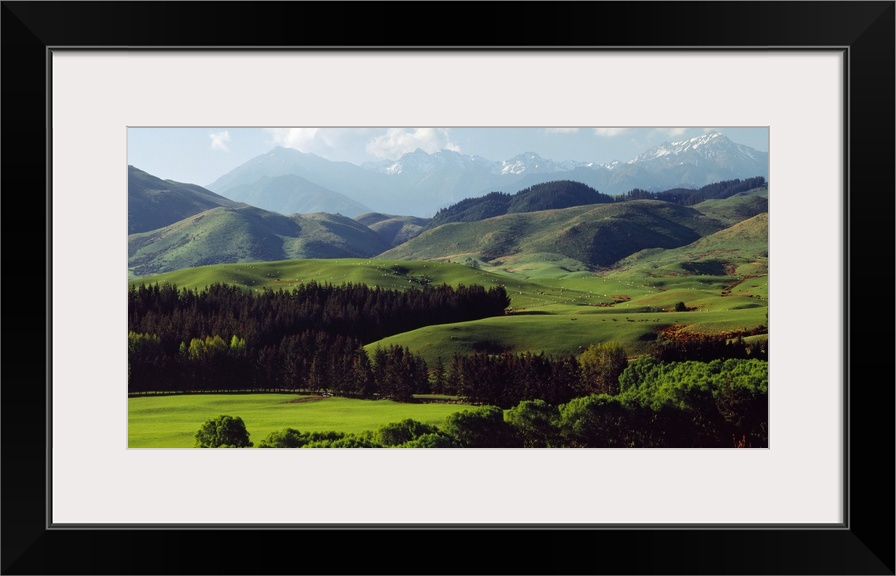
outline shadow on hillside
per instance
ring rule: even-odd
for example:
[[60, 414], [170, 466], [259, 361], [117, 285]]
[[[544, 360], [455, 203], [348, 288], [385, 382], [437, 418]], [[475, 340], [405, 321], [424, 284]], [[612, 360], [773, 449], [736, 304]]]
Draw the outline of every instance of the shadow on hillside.
[[512, 316], [535, 315], [555, 315], [555, 313], [544, 311], [514, 311], [508, 314]]

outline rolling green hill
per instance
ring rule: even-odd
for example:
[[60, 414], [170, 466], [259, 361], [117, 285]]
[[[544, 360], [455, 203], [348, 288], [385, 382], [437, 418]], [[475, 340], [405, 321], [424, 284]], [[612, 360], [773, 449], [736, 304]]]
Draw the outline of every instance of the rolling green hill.
[[199, 186], [160, 179], [133, 166], [128, 166], [128, 233], [131, 234], [153, 230], [164, 227], [199, 213], [219, 206], [230, 207], [239, 207], [239, 203], [214, 193]]
[[608, 267], [621, 259], [648, 248], [672, 248], [688, 244], [724, 227], [717, 219], [709, 217], [694, 209], [654, 200], [640, 200], [620, 203], [592, 205], [501, 216], [473, 222], [453, 223], [442, 225], [378, 256], [384, 259], [429, 260], [462, 260], [466, 258], [478, 259], [489, 262], [523, 254], [548, 254], [557, 255], [594, 267]]
[[581, 309], [559, 309], [556, 313], [522, 314], [463, 323], [431, 326], [387, 338], [364, 347], [370, 355], [377, 347], [406, 346], [432, 364], [440, 357], [445, 361], [455, 353], [461, 356], [479, 352], [493, 353], [544, 353], [548, 355], [578, 355], [591, 344], [614, 342], [620, 344], [629, 356], [646, 353], [661, 330], [678, 325], [688, 325], [687, 331], [708, 334], [715, 334], [755, 328], [767, 322], [766, 307], [752, 309], [732, 310], [710, 310], [695, 312], [674, 313], [659, 309], [652, 313], [635, 310], [626, 312], [624, 307], [617, 311], [592, 312]]
[[[527, 255], [512, 264], [507, 260], [504, 270], [514, 280], [505, 282], [513, 299], [509, 316], [456, 324], [426, 327], [367, 345], [368, 352], [379, 346], [401, 345], [421, 354], [432, 363], [439, 355], [446, 359], [453, 353], [462, 355], [474, 352], [544, 352], [550, 354], [577, 354], [590, 344], [610, 341], [620, 343], [629, 355], [643, 354], [661, 331], [672, 326], [686, 326], [685, 332], [714, 334], [758, 330], [767, 324], [768, 298], [767, 253], [768, 249], [768, 215], [764, 213], [678, 248], [646, 250], [624, 260], [612, 269], [599, 272], [562, 272], [565, 268], [536, 260], [537, 256]], [[514, 291], [517, 285], [538, 286], [537, 290]], [[687, 312], [674, 312], [678, 302], [684, 302]], [[524, 274], [528, 281], [515, 279]], [[768, 338], [762, 334], [752, 339]]]
[[[767, 275], [738, 276], [697, 274], [657, 265], [660, 261], [647, 258], [618, 270], [599, 272], [552, 273], [526, 280], [518, 274], [489, 272], [453, 263], [360, 259], [308, 260], [215, 265], [182, 270], [129, 282], [133, 284], [171, 282], [182, 288], [203, 288], [218, 281], [255, 289], [289, 289], [299, 283], [317, 282], [335, 284], [362, 283], [394, 290], [431, 284], [504, 286], [512, 302], [506, 316], [470, 322], [422, 328], [367, 345], [368, 351], [394, 344], [405, 346], [434, 362], [438, 355], [448, 359], [453, 352], [545, 352], [549, 354], [577, 354], [591, 343], [612, 341], [620, 343], [630, 355], [645, 352], [660, 330], [682, 324], [691, 332], [714, 333], [752, 330], [767, 323]], [[674, 312], [677, 302], [685, 302], [688, 312]], [[744, 223], [743, 228], [760, 226], [761, 217], [754, 223]], [[707, 246], [724, 235], [701, 240]], [[677, 249], [684, 255], [693, 246]], [[744, 230], [725, 231], [734, 236]]]
[[707, 200], [693, 206], [697, 210], [704, 214], [715, 218], [729, 226], [762, 213], [768, 213], [768, 188], [764, 187], [747, 192], [738, 194], [722, 200]]
[[356, 221], [368, 227], [379, 235], [391, 246], [397, 246], [419, 235], [430, 220], [412, 216], [400, 216], [369, 212], [354, 217]]
[[306, 258], [368, 257], [379, 253], [388, 248], [388, 244], [373, 231], [349, 218], [336, 215], [318, 214], [285, 216], [248, 206], [235, 208], [218, 207], [195, 215], [165, 227], [147, 232], [129, 235], [129, 268], [133, 278], [185, 268], [223, 263], [251, 262]]
[[[454, 263], [399, 261], [386, 261], [370, 259], [332, 259], [294, 260], [212, 265], [179, 270], [142, 278], [130, 279], [129, 285], [173, 283], [182, 288], [201, 289], [215, 283], [226, 283], [253, 289], [290, 289], [294, 286], [313, 282], [337, 285], [352, 283], [398, 290], [429, 285], [481, 285], [487, 287], [503, 286], [511, 298], [511, 306], [522, 307], [554, 301], [546, 285], [485, 271]], [[611, 302], [612, 298], [596, 300]], [[586, 294], [578, 294], [583, 299]]]
[[[768, 322], [768, 231], [767, 188], [685, 207], [658, 200], [639, 200], [506, 215], [474, 222], [444, 224], [375, 257], [355, 258], [320, 256], [316, 259], [288, 260], [213, 265], [175, 271], [131, 282], [172, 282], [184, 288], [202, 288], [214, 282], [232, 283], [249, 289], [286, 288], [311, 281], [334, 284], [361, 283], [395, 290], [432, 284], [503, 286], [512, 300], [506, 315], [471, 322], [427, 327], [370, 344], [367, 349], [395, 344], [408, 347], [430, 361], [456, 353], [489, 352], [577, 354], [592, 343], [618, 341], [630, 356], [645, 352], [663, 329], [681, 325], [689, 333], [756, 333]], [[354, 232], [347, 236], [367, 244], [375, 226], [420, 225], [409, 218], [370, 213], [351, 220], [318, 215], [317, 219], [291, 219], [252, 209], [241, 210], [263, 223], [283, 247], [288, 237], [342, 225]], [[201, 222], [185, 227], [201, 239]], [[241, 212], [216, 208], [215, 214]], [[210, 238], [234, 238], [232, 232]], [[234, 246], [248, 246], [246, 241], [234, 240]], [[674, 311], [683, 302], [685, 311]], [[382, 247], [387, 239], [376, 238]]]
[[647, 250], [633, 255], [619, 262], [616, 269], [643, 275], [647, 277], [680, 276], [703, 274], [723, 276], [744, 275], [765, 275], [768, 271], [768, 213], [762, 213], [682, 247], [668, 250]]

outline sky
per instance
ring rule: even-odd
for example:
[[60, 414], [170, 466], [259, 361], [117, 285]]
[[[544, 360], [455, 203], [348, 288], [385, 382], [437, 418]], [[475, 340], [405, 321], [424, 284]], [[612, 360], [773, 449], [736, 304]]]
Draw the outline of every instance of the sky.
[[277, 128], [243, 127], [133, 127], [128, 129], [128, 163], [159, 178], [206, 186], [229, 171], [277, 146], [289, 147], [334, 161], [345, 161], [357, 164], [388, 159], [398, 159], [402, 154], [420, 149], [430, 153], [442, 149], [453, 150], [466, 155], [477, 155], [493, 161], [506, 160], [524, 152], [534, 152], [543, 158], [557, 161], [570, 160], [605, 164], [615, 160], [628, 161], [643, 152], [662, 143], [679, 141], [713, 131], [719, 131], [735, 142], [764, 152], [768, 151], [769, 132], [767, 127], [670, 128], [572, 127], [544, 128], [406, 128], [337, 128], [281, 127]]

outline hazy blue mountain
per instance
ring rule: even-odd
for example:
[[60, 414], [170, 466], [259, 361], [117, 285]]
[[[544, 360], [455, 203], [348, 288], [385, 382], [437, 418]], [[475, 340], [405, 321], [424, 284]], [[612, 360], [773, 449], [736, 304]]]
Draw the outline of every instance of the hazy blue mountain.
[[230, 199], [246, 203], [256, 207], [286, 215], [324, 212], [341, 214], [351, 217], [372, 211], [369, 208], [343, 195], [313, 183], [295, 174], [287, 174], [279, 176], [264, 177], [252, 184], [240, 184], [227, 188], [223, 193]]
[[683, 187], [696, 187], [723, 180], [761, 176], [768, 178], [768, 154], [733, 142], [719, 132], [665, 144], [647, 151], [626, 162], [617, 161], [604, 165], [582, 162], [549, 160], [527, 151], [507, 160], [496, 161], [446, 150], [429, 153], [419, 149], [394, 160], [367, 163], [361, 166], [343, 162], [332, 162], [321, 157], [287, 148], [276, 148], [245, 163], [209, 185], [211, 191], [233, 198], [265, 180], [288, 175], [298, 176], [313, 184], [381, 213], [410, 214], [421, 217], [431, 217], [439, 210], [467, 198], [481, 196], [494, 191], [513, 193], [548, 181], [571, 180], [583, 183], [605, 194], [616, 195], [637, 188], [654, 191]]
[[[379, 210], [400, 213], [401, 202], [395, 198], [392, 183], [387, 175], [346, 162], [333, 162], [311, 153], [304, 153], [291, 148], [277, 147], [250, 160], [217, 179], [206, 187], [227, 197], [233, 189], [241, 190], [255, 185], [264, 179], [290, 175], [299, 176], [323, 189], [333, 191], [353, 201]], [[388, 204], [390, 208], [380, 208], [380, 204]], [[360, 212], [373, 211], [369, 208]]]

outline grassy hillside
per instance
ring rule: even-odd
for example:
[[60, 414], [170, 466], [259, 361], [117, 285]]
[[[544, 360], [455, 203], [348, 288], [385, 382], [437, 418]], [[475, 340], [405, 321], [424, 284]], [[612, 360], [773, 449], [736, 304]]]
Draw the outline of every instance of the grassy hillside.
[[[630, 357], [645, 353], [660, 331], [675, 325], [688, 325], [687, 333], [719, 334], [755, 328], [767, 324], [766, 307], [712, 310], [719, 306], [709, 298], [689, 300], [691, 305], [706, 306], [705, 311], [676, 313], [671, 312], [675, 303], [666, 304], [665, 308], [638, 306], [639, 303], [604, 311], [567, 308], [533, 311], [472, 322], [428, 327], [384, 339], [366, 346], [367, 353], [372, 353], [377, 347], [404, 346], [421, 355], [431, 364], [440, 356], [446, 361], [454, 353], [464, 355], [476, 352], [497, 353], [544, 353], [548, 355], [578, 355], [591, 344], [610, 342], [620, 343]], [[745, 299], [729, 299], [729, 305], [737, 306], [752, 303]]]
[[[686, 326], [685, 331], [707, 333], [759, 331], [768, 321], [768, 212], [761, 212], [724, 229], [724, 223], [767, 207], [767, 188], [685, 208], [665, 202], [649, 200], [508, 215], [478, 222], [446, 224], [375, 258], [294, 260], [206, 266], [143, 279], [148, 282], [173, 282], [182, 287], [201, 288], [215, 282], [228, 282], [251, 289], [284, 288], [312, 281], [336, 284], [360, 283], [398, 290], [430, 284], [503, 286], [512, 300], [505, 316], [464, 323], [427, 327], [368, 345], [369, 352], [378, 346], [401, 345], [423, 354], [428, 361], [477, 351], [576, 354], [592, 343], [616, 341], [632, 356], [646, 351], [659, 332], [672, 326]], [[589, 251], [630, 251], [647, 242], [674, 247], [651, 247], [635, 251], [606, 268], [597, 269], [583, 260]], [[357, 218], [356, 226], [389, 221], [390, 217], [373, 214]], [[677, 303], [683, 303], [687, 311], [674, 312]]]
[[723, 200], [707, 200], [693, 206], [697, 210], [706, 215], [715, 218], [729, 226], [762, 213], [768, 213], [768, 188], [765, 187], [738, 194]]
[[[755, 330], [767, 325], [768, 297], [767, 256], [767, 215], [763, 214], [731, 228], [701, 239], [688, 246], [672, 250], [657, 250], [612, 270], [600, 272], [564, 272], [565, 268], [534, 260], [502, 271], [508, 275], [507, 286], [537, 286], [536, 290], [511, 291], [512, 307], [507, 316], [457, 324], [429, 327], [391, 337], [366, 346], [371, 352], [378, 346], [402, 345], [423, 354], [428, 361], [473, 352], [544, 352], [548, 354], [577, 354], [591, 344], [612, 341], [620, 343], [631, 356], [646, 352], [660, 331], [672, 326], [685, 325], [685, 332], [715, 334]], [[688, 311], [674, 312], [678, 302], [683, 302]], [[518, 279], [519, 274], [526, 274], [527, 280]]]
[[140, 277], [185, 268], [221, 263], [253, 262], [303, 258], [367, 257], [381, 252], [389, 246], [374, 232], [351, 219], [337, 215], [317, 214], [289, 217], [247, 206], [236, 208], [217, 208], [203, 212], [160, 229], [129, 236], [129, 267], [134, 277]]
[[[531, 261], [516, 268], [517, 272], [480, 270], [454, 263], [372, 260], [368, 259], [310, 260], [218, 265], [178, 271], [130, 282], [172, 282], [184, 288], [202, 288], [214, 282], [227, 282], [251, 289], [284, 288], [312, 281], [335, 284], [360, 283], [398, 290], [431, 284], [503, 286], [512, 300], [506, 316], [477, 321], [424, 328], [368, 345], [367, 350], [397, 344], [423, 354], [428, 361], [476, 351], [577, 354], [591, 343], [614, 341], [621, 343], [629, 354], [643, 353], [661, 330], [674, 325], [687, 325], [687, 331], [710, 333], [752, 330], [767, 324], [767, 275], [694, 274], [675, 267], [679, 257], [669, 257], [666, 269], [656, 255], [618, 270], [595, 273], [586, 271], [570, 272], [555, 263]], [[689, 311], [674, 312], [676, 303], [683, 302]], [[737, 229], [726, 233], [738, 235]]]
[[169, 225], [199, 213], [219, 206], [230, 207], [238, 207], [238, 203], [198, 186], [160, 179], [133, 166], [128, 166], [128, 233], [131, 234], [153, 230]]
[[397, 246], [419, 235], [430, 220], [412, 216], [400, 216], [369, 212], [355, 217], [356, 221], [368, 227], [379, 235], [391, 246]]
[[766, 275], [768, 270], [768, 213], [762, 213], [735, 225], [700, 239], [689, 245], [671, 250], [641, 252], [619, 262], [616, 270], [624, 270], [650, 277], [677, 276], [698, 274], [721, 275]]
[[550, 303], [567, 302], [572, 298], [578, 302], [612, 302], [612, 298], [597, 297], [583, 290], [566, 291], [563, 295], [543, 283], [485, 271], [454, 263], [398, 261], [385, 261], [370, 259], [315, 259], [233, 264], [212, 265], [175, 271], [128, 281], [130, 285], [161, 283], [170, 282], [182, 288], [201, 289], [217, 282], [232, 284], [252, 289], [288, 289], [301, 283], [317, 282], [338, 285], [349, 283], [362, 284], [397, 290], [428, 285], [481, 285], [487, 287], [503, 286], [511, 299], [511, 307], [522, 308]]
[[479, 221], [447, 224], [429, 231], [379, 256], [385, 259], [427, 260], [432, 259], [461, 261], [467, 258], [478, 259], [488, 262], [531, 253], [558, 255], [594, 267], [606, 267], [629, 255], [648, 248], [672, 248], [688, 244], [724, 227], [717, 219], [706, 216], [696, 210], [660, 201], [644, 200], [506, 215]]

